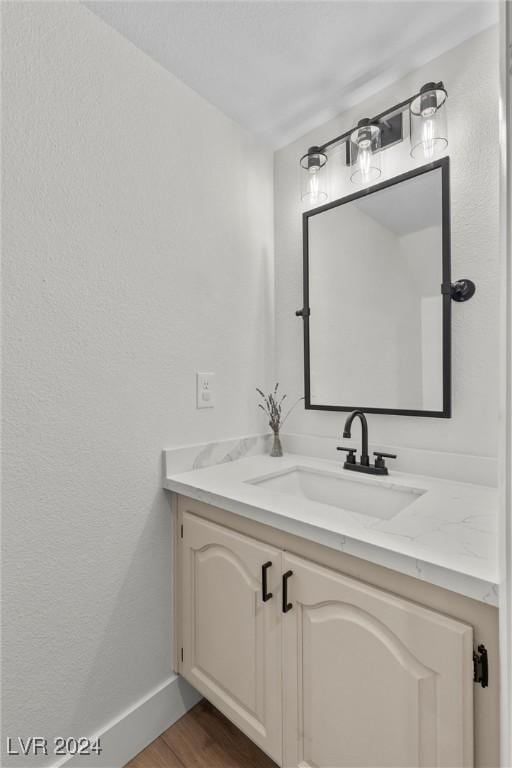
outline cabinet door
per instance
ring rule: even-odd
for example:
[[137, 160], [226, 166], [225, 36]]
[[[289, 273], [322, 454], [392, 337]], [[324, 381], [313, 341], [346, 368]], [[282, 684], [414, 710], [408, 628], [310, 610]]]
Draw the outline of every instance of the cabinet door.
[[294, 556], [284, 555], [284, 568], [293, 572], [288, 581], [288, 599], [293, 607], [283, 616], [284, 758], [284, 765], [318, 768], [364, 767], [473, 766], [473, 736], [472, 627]]
[[[181, 587], [183, 660], [180, 671], [187, 680], [276, 761], [281, 762], [282, 748], [281, 621], [279, 603], [282, 553], [278, 550], [184, 511], [183, 515], [182, 578]], [[262, 592], [262, 567], [270, 561], [271, 565], [266, 570], [268, 591], [274, 595], [264, 602]]]

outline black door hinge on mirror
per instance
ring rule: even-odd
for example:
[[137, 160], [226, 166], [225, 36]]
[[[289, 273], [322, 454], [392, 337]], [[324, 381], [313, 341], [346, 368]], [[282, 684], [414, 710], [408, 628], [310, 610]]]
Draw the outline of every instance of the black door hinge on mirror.
[[473, 653], [473, 668], [474, 672], [473, 677], [473, 681], [480, 684], [483, 688], [488, 687], [488, 655], [487, 650], [483, 644], [479, 644], [476, 652], [475, 650]]

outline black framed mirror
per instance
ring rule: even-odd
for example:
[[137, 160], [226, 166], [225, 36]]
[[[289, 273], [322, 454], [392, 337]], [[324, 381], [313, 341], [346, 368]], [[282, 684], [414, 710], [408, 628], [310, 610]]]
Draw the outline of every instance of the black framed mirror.
[[364, 412], [447, 418], [451, 416], [451, 287], [449, 157], [434, 162], [304, 213], [303, 218], [303, 309], [299, 311], [304, 323], [305, 408], [318, 410], [349, 411], [360, 409]]

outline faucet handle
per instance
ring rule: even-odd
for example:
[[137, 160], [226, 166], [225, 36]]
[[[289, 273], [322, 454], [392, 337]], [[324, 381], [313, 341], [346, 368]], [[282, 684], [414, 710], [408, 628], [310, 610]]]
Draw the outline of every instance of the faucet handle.
[[396, 459], [398, 455], [384, 452], [374, 451], [373, 455], [377, 457], [375, 460], [375, 468], [385, 468], [385, 463], [384, 458]]
[[352, 464], [356, 464], [356, 459], [355, 454], [357, 449], [356, 448], [352, 448], [340, 446], [337, 446], [337, 450], [340, 451], [344, 451], [348, 453], [347, 460], [346, 458], [346, 463]]

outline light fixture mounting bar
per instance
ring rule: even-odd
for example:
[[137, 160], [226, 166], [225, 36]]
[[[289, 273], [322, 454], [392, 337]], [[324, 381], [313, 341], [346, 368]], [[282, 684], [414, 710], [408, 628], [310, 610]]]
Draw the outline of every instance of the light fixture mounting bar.
[[[371, 124], [381, 123], [386, 119], [391, 118], [394, 114], [403, 113], [409, 106], [412, 101], [421, 94], [417, 93], [405, 100], [384, 111], [370, 119]], [[352, 128], [340, 135], [318, 146], [318, 150], [322, 152], [336, 144], [340, 143], [347, 140], [354, 129], [354, 126]]]
[[[388, 148], [402, 141], [403, 139], [403, 117], [404, 113], [401, 110], [393, 114], [392, 112], [388, 117], [379, 119], [376, 124], [380, 130], [380, 147], [378, 151]], [[350, 144], [348, 140], [345, 144], [346, 148], [346, 162], [347, 166], [352, 165], [350, 154]]]

